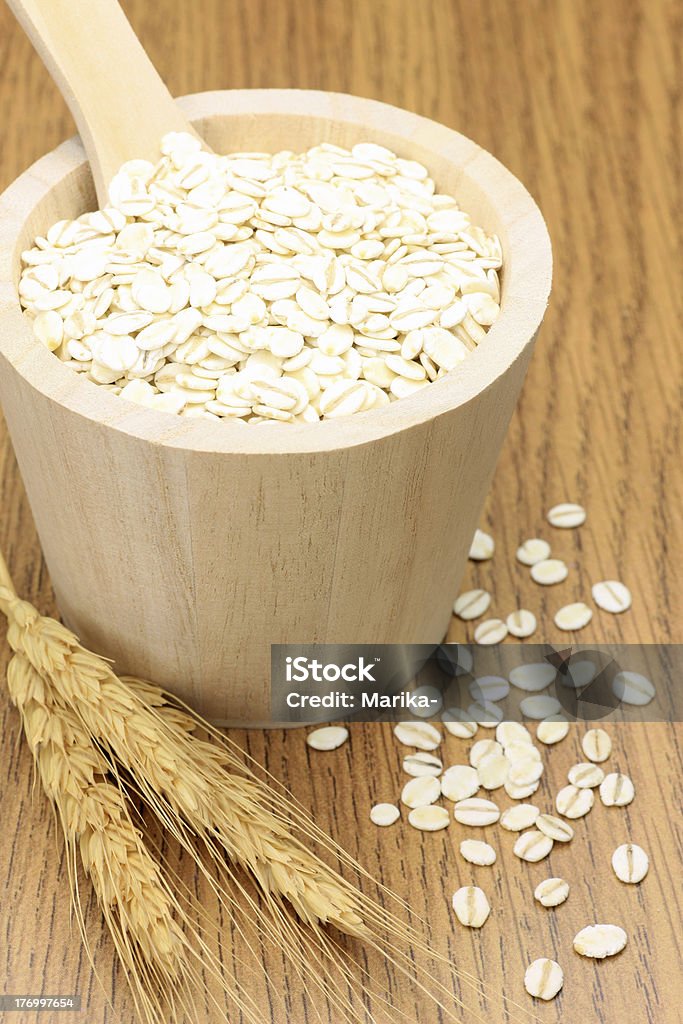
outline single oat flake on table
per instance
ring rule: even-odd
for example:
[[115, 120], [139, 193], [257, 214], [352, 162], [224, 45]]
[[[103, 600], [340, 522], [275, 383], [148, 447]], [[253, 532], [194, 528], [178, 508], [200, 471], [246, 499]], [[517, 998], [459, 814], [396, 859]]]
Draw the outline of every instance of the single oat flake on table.
[[605, 774], [602, 768], [597, 764], [590, 762], [576, 764], [569, 769], [567, 778], [570, 784], [575, 787], [581, 789], [588, 788], [592, 789], [600, 785], [604, 781]]
[[551, 548], [547, 541], [539, 538], [531, 538], [524, 541], [517, 550], [516, 557], [519, 562], [530, 567], [539, 562], [549, 559], [551, 555]]
[[555, 805], [559, 814], [570, 819], [576, 819], [584, 816], [589, 813], [593, 806], [595, 799], [593, 790], [589, 788], [580, 789], [573, 785], [567, 785], [558, 792], [555, 799]]
[[537, 625], [537, 620], [535, 615], [530, 611], [526, 609], [518, 609], [508, 615], [505, 621], [509, 633], [516, 638], [523, 639], [529, 637], [535, 632]]
[[477, 771], [474, 767], [463, 765], [454, 765], [447, 769], [440, 780], [441, 792], [445, 798], [455, 803], [465, 800], [475, 795], [480, 787]]
[[480, 617], [486, 612], [491, 602], [491, 597], [490, 593], [482, 589], [476, 589], [461, 593], [456, 600], [453, 608], [454, 614], [464, 621], [472, 620]]
[[403, 760], [402, 765], [404, 772], [413, 777], [423, 777], [428, 776], [437, 777], [441, 775], [443, 768], [442, 761], [438, 757], [427, 752], [420, 751], [416, 753], [407, 755]]
[[380, 827], [388, 827], [395, 823], [400, 817], [400, 810], [396, 805], [388, 803], [377, 803], [371, 809], [370, 814], [370, 818], [373, 823]]
[[412, 809], [427, 806], [436, 802], [441, 797], [441, 785], [437, 778], [425, 776], [411, 778], [404, 786], [401, 793], [401, 803]]
[[450, 822], [450, 815], [447, 809], [442, 807], [431, 805], [418, 807], [411, 810], [408, 817], [409, 824], [414, 828], [421, 831], [439, 831], [449, 826]]
[[337, 726], [325, 726], [314, 730], [307, 735], [306, 740], [307, 745], [313, 749], [320, 751], [330, 751], [336, 749], [348, 740], [349, 734], [347, 727]]
[[533, 997], [547, 1001], [553, 999], [558, 993], [562, 987], [564, 978], [562, 969], [556, 961], [546, 958], [541, 958], [532, 962], [525, 972], [524, 981], [526, 991]]
[[528, 862], [533, 863], [537, 862], [545, 858], [551, 851], [554, 844], [553, 839], [536, 829], [522, 833], [515, 842], [513, 849], [514, 854], [521, 859]]
[[452, 900], [453, 908], [458, 919], [463, 926], [471, 928], [480, 928], [487, 921], [490, 911], [490, 905], [485, 894], [479, 887], [473, 886], [461, 887], [454, 894]]
[[546, 908], [552, 908], [560, 905], [565, 902], [569, 895], [569, 885], [564, 879], [557, 877], [552, 877], [541, 881], [537, 886], [534, 892], [534, 898]]
[[553, 745], [565, 739], [569, 731], [569, 721], [560, 713], [548, 717], [539, 722], [536, 734], [538, 740], [546, 745]]
[[640, 846], [630, 843], [619, 846], [614, 852], [612, 858], [612, 866], [617, 878], [626, 883], [636, 884], [643, 880], [649, 870], [649, 859], [647, 854]]
[[539, 815], [539, 808], [531, 804], [520, 804], [508, 808], [503, 812], [500, 818], [500, 823], [503, 828], [509, 831], [516, 832], [523, 831], [533, 826]]
[[475, 840], [463, 840], [460, 844], [460, 853], [465, 860], [474, 865], [481, 866], [489, 866], [496, 862], [496, 852], [493, 847], [483, 841]]
[[621, 927], [610, 924], [597, 924], [583, 928], [575, 937], [573, 944], [575, 951], [583, 956], [600, 959], [615, 955], [621, 951], [627, 944], [627, 934]]
[[201, 141], [187, 133], [170, 133], [161, 140], [159, 161], [129, 160], [111, 182], [108, 208], [56, 223], [25, 252], [18, 294], [38, 339], [70, 368], [109, 391], [157, 411], [245, 423], [311, 423], [377, 409], [414, 394], [454, 369], [484, 338], [499, 314], [502, 251], [499, 240], [474, 224], [453, 197], [438, 193], [426, 167], [372, 143], [361, 143], [348, 150], [325, 142], [304, 152], [212, 154], [201, 149]]

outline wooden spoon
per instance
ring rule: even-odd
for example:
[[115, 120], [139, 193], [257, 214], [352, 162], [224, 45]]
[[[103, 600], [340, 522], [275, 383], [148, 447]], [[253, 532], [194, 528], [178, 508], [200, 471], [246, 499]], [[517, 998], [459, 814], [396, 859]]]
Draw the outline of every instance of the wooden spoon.
[[148, 57], [116, 0], [7, 0], [62, 93], [74, 118], [90, 162], [99, 204], [107, 205], [107, 185], [125, 160], [140, 158], [156, 162], [159, 156], [159, 140], [169, 131], [196, 133], [176, 104]]

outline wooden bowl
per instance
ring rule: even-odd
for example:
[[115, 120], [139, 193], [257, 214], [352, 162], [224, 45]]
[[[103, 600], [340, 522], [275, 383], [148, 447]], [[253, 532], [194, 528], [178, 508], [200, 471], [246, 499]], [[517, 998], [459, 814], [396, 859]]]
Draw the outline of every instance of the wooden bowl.
[[67, 368], [35, 339], [16, 296], [21, 252], [53, 222], [96, 208], [92, 181], [80, 142], [74, 137], [31, 166], [0, 199], [0, 395], [61, 613], [85, 644], [115, 660], [118, 669], [162, 682], [216, 721], [255, 723], [269, 720], [270, 644], [281, 642], [439, 642], [445, 634], [472, 537], [545, 309], [551, 282], [551, 247], [542, 215], [524, 188], [498, 161], [467, 138], [420, 116], [371, 100], [339, 94], [290, 90], [204, 92], [178, 101], [215, 151], [305, 149], [324, 140], [346, 146], [371, 139], [428, 166], [440, 191], [452, 193], [478, 224], [500, 235], [504, 254], [501, 314], [481, 345], [452, 373], [418, 393], [382, 409], [317, 424], [248, 426], [155, 413], [112, 395]]

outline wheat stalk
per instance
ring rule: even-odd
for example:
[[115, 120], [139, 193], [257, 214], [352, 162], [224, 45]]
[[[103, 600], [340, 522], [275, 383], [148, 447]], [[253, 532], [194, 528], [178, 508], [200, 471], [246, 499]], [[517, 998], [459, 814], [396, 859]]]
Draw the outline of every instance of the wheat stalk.
[[[369, 944], [434, 1000], [444, 1016], [454, 1017], [452, 1005], [463, 1005], [450, 988], [415, 968], [414, 950], [435, 956], [416, 932], [350, 883], [307, 848], [312, 839], [352, 869], [365, 873], [292, 802], [248, 768], [231, 743], [155, 685], [136, 679], [119, 679], [108, 662], [83, 648], [71, 631], [18, 598], [0, 554], [0, 609], [8, 619], [8, 642], [15, 653], [8, 674], [11, 697], [20, 710], [25, 731], [45, 789], [57, 811], [70, 855], [70, 878], [75, 891], [75, 848], [91, 880], [131, 985], [140, 1015], [151, 1024], [176, 1020], [180, 1011], [195, 1012], [190, 989], [199, 976], [193, 956], [207, 964], [245, 1020], [256, 1023], [261, 1017], [251, 1001], [224, 974], [201, 936], [217, 927], [205, 919], [194, 925], [132, 822], [126, 795], [137, 793], [190, 854], [222, 904], [234, 913], [240, 905], [219, 879], [222, 872], [237, 889], [262, 936], [276, 944], [305, 984], [322, 989], [340, 1022], [374, 1019], [361, 1003], [368, 992], [387, 1002], [355, 959], [324, 927], [329, 924]], [[230, 864], [247, 869], [261, 889], [263, 903], [255, 901]], [[449, 967], [461, 982], [483, 995], [481, 983]], [[196, 726], [206, 729], [218, 743], [197, 738]], [[213, 875], [200, 851], [202, 847], [219, 876]], [[80, 930], [86, 938], [77, 897]], [[202, 907], [192, 909], [202, 919]]]
[[225, 752], [189, 734], [185, 723], [171, 717], [178, 712], [169, 708], [163, 718], [154, 706], [168, 706], [161, 690], [148, 685], [145, 699], [115, 675], [109, 663], [83, 648], [73, 633], [55, 620], [40, 616], [30, 604], [14, 598], [10, 607], [8, 643], [40, 675], [49, 675], [54, 693], [66, 708], [72, 708], [88, 734], [130, 772], [142, 793], [168, 825], [168, 812], [219, 842], [229, 858], [250, 870], [266, 892], [277, 893], [292, 903], [304, 922], [334, 923], [340, 930], [353, 934], [363, 934], [360, 895], [292, 837], [268, 805], [268, 795], [255, 779], [223, 771]]
[[[221, 979], [225, 995], [252, 1024], [260, 1024], [261, 1017], [255, 1006], [229, 980], [222, 979], [221, 964], [207, 947], [163, 875], [159, 863], [148, 850], [132, 820], [125, 792], [111, 781], [110, 764], [73, 709], [63, 704], [54, 690], [50, 672], [41, 675], [20, 651], [8, 662], [7, 681], [10, 698], [19, 711], [26, 740], [34, 758], [41, 784], [53, 807], [65, 841], [67, 866], [77, 924], [92, 964], [77, 879], [77, 860], [89, 878], [128, 980], [139, 1017], [150, 1024], [168, 1024], [184, 1013], [194, 1014], [193, 986], [197, 983], [200, 967]], [[17, 631], [26, 628], [38, 613], [0, 586], [0, 607]], [[197, 940], [193, 949], [186, 934]]]
[[[187, 975], [184, 936], [174, 917], [174, 899], [131, 820], [123, 793], [107, 779], [108, 765], [73, 712], [61, 707], [57, 713], [50, 707], [46, 683], [22, 654], [15, 654], [8, 665], [7, 680], [11, 699], [20, 712], [24, 732], [36, 764], [41, 783], [56, 812], [66, 843], [70, 876], [73, 883], [78, 851], [85, 874], [90, 878], [118, 954], [132, 979], [140, 981], [133, 992], [141, 1017], [154, 1021], [154, 1003], [150, 1001], [151, 980], [169, 989], [184, 983]], [[78, 889], [73, 885], [74, 902], [81, 934], [85, 934]], [[14, 609], [20, 617], [25, 609]]]

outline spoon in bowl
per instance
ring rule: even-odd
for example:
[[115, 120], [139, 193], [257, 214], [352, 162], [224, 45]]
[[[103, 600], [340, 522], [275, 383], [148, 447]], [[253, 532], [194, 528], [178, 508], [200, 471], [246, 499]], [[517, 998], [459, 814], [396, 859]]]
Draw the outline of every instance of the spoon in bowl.
[[151, 62], [116, 0], [7, 0], [60, 90], [74, 118], [90, 163], [100, 206], [108, 205], [108, 184], [124, 162], [133, 159], [159, 160], [159, 141], [168, 131], [197, 134], [174, 100]]

